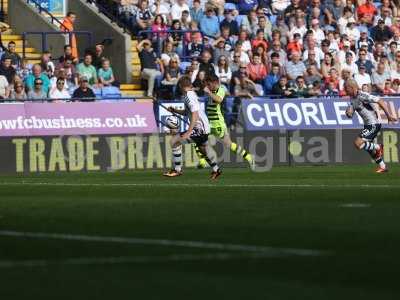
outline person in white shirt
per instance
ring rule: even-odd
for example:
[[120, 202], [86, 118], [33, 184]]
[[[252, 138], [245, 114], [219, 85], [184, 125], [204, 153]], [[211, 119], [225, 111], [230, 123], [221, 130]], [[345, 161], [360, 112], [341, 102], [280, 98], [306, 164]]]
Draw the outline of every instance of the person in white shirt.
[[6, 77], [2, 75], [0, 75], [0, 99], [5, 99], [9, 97], [10, 93], [9, 83], [8, 82]]
[[365, 84], [367, 84], [370, 88], [372, 83], [370, 75], [367, 73], [366, 72], [366, 68], [364, 64], [360, 64], [359, 67], [359, 73], [354, 75], [354, 78], [358, 85], [361, 87]]
[[397, 79], [400, 80], [400, 63], [397, 63], [396, 69], [392, 70], [390, 74], [391, 75], [391, 79], [392, 81]]
[[240, 62], [243, 63], [248, 64], [250, 63], [250, 59], [248, 55], [245, 51], [243, 51], [242, 47], [242, 43], [243, 42], [239, 41], [235, 44], [235, 49], [231, 54], [231, 61], [235, 60], [234, 59], [234, 55], [235, 53], [239, 53], [240, 55]]
[[306, 28], [304, 18], [298, 18], [297, 17], [295, 26], [292, 28], [291, 29], [288, 34], [289, 38], [289, 40], [293, 40], [294, 39], [294, 35], [295, 33], [299, 33], [301, 37], [302, 40], [304, 36], [307, 31], [307, 26]]
[[306, 49], [303, 54], [303, 60], [305, 60], [308, 58], [308, 54], [309, 50], [313, 50], [313, 51], [315, 54], [315, 59], [319, 65], [322, 60], [323, 60], [325, 55], [324, 54], [320, 47], [317, 47], [316, 42], [314, 39], [307, 39], [307, 41], [305, 47]]
[[[182, 12], [185, 11], [190, 11], [189, 8], [188, 3], [187, 5], [186, 0], [177, 0], [175, 4], [172, 5], [171, 10], [171, 16], [172, 20], [180, 20], [182, 17]], [[190, 22], [191, 20], [190, 13], [187, 21]]]
[[346, 70], [350, 71], [351, 76], [353, 76], [356, 74], [358, 74], [358, 68], [357, 64], [354, 61], [355, 55], [353, 56], [354, 55], [350, 52], [347, 52], [345, 55], [345, 61], [339, 65], [341, 65], [341, 70], [347, 69]]
[[354, 41], [358, 41], [360, 37], [360, 33], [359, 29], [355, 26], [356, 23], [353, 17], [348, 20], [347, 26], [344, 31], [344, 34], [348, 36], [349, 40]]
[[351, 53], [353, 58], [357, 57], [356, 56], [356, 54], [350, 49], [351, 45], [350, 41], [346, 40], [343, 43], [343, 49], [338, 52], [337, 57], [337, 61], [341, 64], [345, 63], [347, 53]]
[[49, 98], [54, 99], [70, 99], [71, 97], [67, 90], [64, 88], [65, 80], [66, 79], [58, 78], [56, 83], [56, 87], [51, 89], [49, 93]]
[[354, 20], [353, 12], [352, 12], [351, 8], [347, 7], [344, 7], [342, 17], [340, 18], [339, 19], [337, 23], [339, 28], [340, 34], [342, 34], [342, 36], [345, 32], [345, 30], [349, 21], [350, 20]]
[[317, 19], [313, 19], [311, 22], [311, 29], [313, 33], [313, 36], [316, 41], [317, 45], [320, 45], [323, 39], [324, 40], [325, 38], [325, 34], [321, 28], [320, 28], [319, 24], [319, 20]]

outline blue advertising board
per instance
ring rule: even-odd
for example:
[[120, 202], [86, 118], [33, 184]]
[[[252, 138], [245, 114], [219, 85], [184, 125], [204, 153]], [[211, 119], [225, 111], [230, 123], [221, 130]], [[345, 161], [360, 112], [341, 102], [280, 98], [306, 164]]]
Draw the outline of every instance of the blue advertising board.
[[46, 9], [51, 13], [55, 15], [65, 16], [66, 12], [66, 0], [36, 0], [41, 6], [42, 7]]
[[[348, 98], [321, 98], [309, 99], [305, 98], [293, 99], [279, 99], [255, 98], [252, 100], [242, 99], [242, 110], [247, 130], [252, 131], [263, 131], [268, 130], [291, 129], [295, 130], [300, 129], [354, 129], [359, 128], [363, 125], [363, 121], [356, 113], [352, 119], [347, 118], [345, 111], [349, 104]], [[385, 98], [389, 109], [394, 116], [400, 117], [400, 98]], [[383, 111], [379, 111], [378, 115], [382, 124], [389, 128], [400, 128], [400, 122], [389, 124]]]

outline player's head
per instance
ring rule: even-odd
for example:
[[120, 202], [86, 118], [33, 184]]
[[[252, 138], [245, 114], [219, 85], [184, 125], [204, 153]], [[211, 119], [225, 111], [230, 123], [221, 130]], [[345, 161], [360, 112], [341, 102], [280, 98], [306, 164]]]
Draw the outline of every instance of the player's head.
[[179, 79], [178, 84], [178, 85], [181, 90], [181, 91], [186, 92], [192, 89], [192, 85], [191, 78], [188, 76], [183, 76]]
[[218, 76], [214, 74], [210, 74], [206, 79], [207, 85], [211, 91], [216, 91], [220, 85], [219, 78]]
[[348, 96], [353, 96], [357, 95], [357, 92], [359, 89], [357, 82], [353, 79], [351, 78], [347, 80], [346, 81], [344, 85], [345, 90]]

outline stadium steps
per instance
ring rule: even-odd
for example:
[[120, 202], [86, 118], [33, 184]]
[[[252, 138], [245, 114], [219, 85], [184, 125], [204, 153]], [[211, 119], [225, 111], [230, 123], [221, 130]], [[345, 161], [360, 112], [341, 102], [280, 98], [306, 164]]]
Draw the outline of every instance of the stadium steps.
[[[22, 35], [12, 33], [12, 29], [7, 32], [2, 34], [2, 41], [4, 46], [7, 47], [7, 46], [10, 41], [14, 41], [16, 44], [16, 51], [22, 58], [23, 52], [23, 39]], [[41, 63], [40, 62], [41, 53], [39, 52], [34, 48], [29, 46], [29, 42], [26, 43], [27, 47], [25, 49], [25, 56], [29, 64]]]

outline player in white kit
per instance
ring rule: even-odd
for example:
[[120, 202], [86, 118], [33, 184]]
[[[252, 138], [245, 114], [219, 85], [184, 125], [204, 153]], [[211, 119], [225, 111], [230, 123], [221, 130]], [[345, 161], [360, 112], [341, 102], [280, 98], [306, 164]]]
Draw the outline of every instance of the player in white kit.
[[368, 152], [378, 165], [377, 173], [384, 173], [388, 171], [383, 159], [383, 144], [374, 143], [374, 140], [381, 129], [381, 124], [378, 118], [378, 113], [376, 109], [377, 104], [385, 113], [389, 122], [394, 122], [398, 120], [395, 117], [391, 115], [387, 108], [385, 101], [384, 101], [378, 97], [365, 92], [360, 91], [357, 83], [354, 79], [350, 79], [345, 82], [345, 88], [346, 92], [351, 98], [351, 102], [346, 111], [347, 117], [352, 118], [355, 112], [357, 112], [363, 120], [364, 124], [364, 128], [354, 142], [356, 148]]
[[210, 127], [208, 119], [204, 111], [200, 109], [198, 97], [192, 86], [190, 77], [184, 76], [179, 79], [178, 84], [184, 96], [185, 110], [179, 110], [172, 107], [167, 108], [170, 112], [188, 116], [190, 121], [189, 127], [187, 131], [183, 133], [175, 135], [171, 140], [171, 144], [173, 157], [173, 162], [174, 168], [163, 175], [169, 177], [174, 177], [182, 175], [182, 144], [189, 143], [195, 143], [202, 153], [212, 169], [211, 178], [214, 180], [222, 174], [221, 170], [217, 165], [215, 157], [211, 157], [210, 150], [208, 146], [208, 136], [210, 132]]

